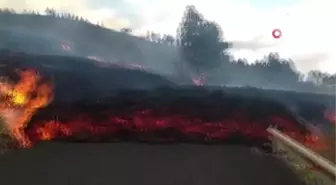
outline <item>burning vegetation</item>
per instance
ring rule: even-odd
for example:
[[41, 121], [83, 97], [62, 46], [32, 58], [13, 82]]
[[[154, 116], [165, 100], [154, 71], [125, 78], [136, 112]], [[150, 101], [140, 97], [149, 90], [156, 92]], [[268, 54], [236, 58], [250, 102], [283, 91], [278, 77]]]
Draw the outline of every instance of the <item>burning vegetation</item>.
[[52, 84], [45, 82], [41, 82], [41, 78], [36, 71], [32, 70], [26, 70], [19, 73], [20, 80], [16, 83], [7, 78], [3, 78], [0, 84], [0, 92], [2, 100], [0, 106], [0, 112], [4, 120], [5, 128], [9, 133], [20, 145], [24, 147], [28, 147], [32, 145], [24, 130], [32, 117], [38, 109], [42, 108], [50, 103], [52, 99]]

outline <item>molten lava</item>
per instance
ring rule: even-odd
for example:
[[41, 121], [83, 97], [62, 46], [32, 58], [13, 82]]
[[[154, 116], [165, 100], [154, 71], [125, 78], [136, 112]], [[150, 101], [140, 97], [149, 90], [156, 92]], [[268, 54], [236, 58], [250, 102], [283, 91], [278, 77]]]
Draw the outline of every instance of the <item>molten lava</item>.
[[[193, 112], [203, 108], [193, 105], [187, 107], [177, 101], [177, 105], [169, 103], [161, 107], [143, 107], [146, 103], [133, 110], [134, 105], [120, 106], [107, 105], [92, 107], [91, 106], [85, 107], [81, 105], [73, 106], [55, 107], [56, 105], [45, 107], [50, 104], [53, 98], [53, 85], [45, 81], [35, 70], [25, 70], [20, 73], [20, 80], [17, 82], [6, 80], [2, 80], [0, 84], [0, 96], [2, 100], [0, 104], [0, 113], [3, 117], [5, 121], [5, 126], [10, 135], [23, 147], [30, 147], [35, 143], [42, 140], [49, 140], [69, 138], [85, 138], [86, 141], [99, 141], [100, 138], [108, 136], [117, 139], [121, 139], [125, 138], [123, 134], [130, 138], [135, 138], [146, 141], [154, 140], [165, 141], [206, 141], [210, 142], [217, 141], [227, 141], [231, 136], [236, 137], [242, 135], [249, 139], [262, 139], [267, 140], [268, 135], [265, 129], [271, 124], [276, 124], [287, 134], [311, 147], [316, 149], [315, 141], [311, 135], [302, 135], [298, 124], [292, 118], [291, 120], [282, 115], [265, 115], [264, 118], [253, 118], [248, 114], [249, 110], [239, 110], [236, 108], [228, 108], [231, 112], [215, 120], [208, 120], [205, 118], [211, 116], [206, 113], [211, 113], [210, 107], [197, 113]], [[205, 117], [199, 116], [204, 113]], [[217, 108], [218, 111], [223, 108]]]

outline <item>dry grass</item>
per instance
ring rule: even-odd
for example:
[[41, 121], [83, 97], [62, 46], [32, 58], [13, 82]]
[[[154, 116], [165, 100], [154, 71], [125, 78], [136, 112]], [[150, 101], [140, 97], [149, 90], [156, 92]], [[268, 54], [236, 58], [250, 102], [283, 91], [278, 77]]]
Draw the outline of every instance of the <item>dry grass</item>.
[[[328, 128], [331, 130], [323, 130], [319, 127], [314, 127], [314, 126], [310, 128], [311, 130], [312, 136], [318, 136], [316, 137], [309, 137], [311, 138], [308, 143], [308, 140], [304, 141], [297, 141], [299, 142], [316, 153], [333, 163], [336, 164], [336, 158], [335, 160], [336, 154], [335, 156], [336, 150], [336, 146], [335, 148], [336, 142], [336, 124], [335, 122], [334, 124], [332, 120], [328, 120], [331, 122], [324, 124], [330, 124], [331, 128]], [[313, 142], [312, 139], [316, 139]]]
[[13, 149], [13, 142], [11, 138], [10, 140], [10, 137], [2, 135], [0, 135], [0, 155], [4, 154], [4, 153], [9, 151]]
[[318, 169], [312, 162], [307, 160], [298, 153], [292, 148], [287, 146], [280, 142], [276, 144], [277, 148], [277, 152], [273, 154], [277, 157], [278, 157], [291, 167], [298, 176], [302, 180], [304, 181], [306, 185], [332, 185], [336, 182], [335, 181], [334, 177], [330, 175], [325, 173], [325, 171]]
[[9, 136], [7, 131], [6, 130], [4, 126], [3, 120], [0, 116], [0, 155], [12, 149], [14, 149], [15, 143], [14, 145], [14, 140]]
[[334, 163], [336, 163], [336, 161], [335, 157], [336, 157], [335, 153], [336, 147], [335, 148], [336, 142], [336, 138], [335, 133], [336, 135], [336, 128], [334, 124], [333, 128], [333, 132], [332, 132], [328, 135], [326, 137], [326, 141], [328, 145], [328, 149], [323, 151], [318, 151], [318, 153], [327, 159]]

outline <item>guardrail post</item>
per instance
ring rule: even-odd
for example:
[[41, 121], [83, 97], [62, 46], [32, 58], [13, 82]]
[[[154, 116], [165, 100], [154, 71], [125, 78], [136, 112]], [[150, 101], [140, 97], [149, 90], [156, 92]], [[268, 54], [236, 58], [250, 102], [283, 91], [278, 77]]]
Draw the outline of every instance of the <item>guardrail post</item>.
[[275, 140], [279, 140], [288, 146], [301, 155], [305, 157], [314, 163], [322, 169], [335, 177], [336, 177], [336, 169], [335, 164], [324, 158], [315, 152], [314, 152], [306, 147], [302, 144], [296, 141], [287, 135], [274, 128], [268, 128], [267, 130], [274, 138], [272, 139], [272, 143], [276, 145], [273, 148], [275, 151], [277, 147], [277, 142], [280, 142]]

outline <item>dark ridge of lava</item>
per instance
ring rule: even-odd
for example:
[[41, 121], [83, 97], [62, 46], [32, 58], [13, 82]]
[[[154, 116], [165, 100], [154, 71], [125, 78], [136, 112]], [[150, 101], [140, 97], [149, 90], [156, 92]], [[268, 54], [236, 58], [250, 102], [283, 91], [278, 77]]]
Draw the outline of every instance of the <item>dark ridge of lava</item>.
[[[47, 108], [38, 111], [29, 124], [26, 130], [31, 139], [36, 141], [45, 140], [92, 141], [120, 141], [183, 142], [230, 143], [259, 143], [268, 142], [268, 135], [265, 129], [271, 125], [276, 125], [281, 129], [290, 133], [294, 133], [302, 139], [308, 132], [298, 122], [286, 104], [300, 110], [311, 113], [322, 114], [323, 105], [329, 102], [332, 96], [316, 95], [306, 93], [286, 92], [248, 88], [222, 88], [196, 87], [179, 87], [161, 76], [143, 71], [114, 67], [108, 68], [97, 65], [91, 60], [82, 58], [65, 56], [35, 55], [0, 50], [0, 76], [6, 76], [13, 77], [17, 76], [16, 69], [29, 68], [37, 70], [44, 77], [51, 80], [55, 84], [54, 100]], [[313, 107], [310, 109], [303, 109], [306, 107]]]
[[0, 76], [8, 76], [12, 78], [17, 78], [17, 69], [35, 69], [44, 77], [53, 81], [55, 87], [55, 101], [74, 102], [84, 99], [100, 97], [110, 96], [123, 89], [136, 89], [149, 90], [164, 86], [167, 87], [174, 87], [175, 84], [161, 76], [157, 74], [150, 73], [142, 70], [130, 69], [118, 66], [112, 67], [103, 67], [99, 65], [93, 60], [85, 58], [69, 56], [49, 55], [37, 55], [13, 52], [4, 50], [0, 50]]
[[39, 111], [32, 119], [26, 131], [32, 140], [37, 141], [42, 140], [40, 130], [48, 131], [48, 139], [66, 141], [89, 142], [100, 142], [123, 141], [160, 143], [181, 142], [204, 143], [219, 143], [253, 145], [263, 146], [269, 142], [266, 130], [270, 125], [277, 125], [279, 129], [291, 133], [295, 133], [300, 139], [304, 139], [304, 135], [308, 133], [296, 120], [286, 107], [275, 101], [264, 99], [224, 93], [220, 91], [194, 91], [178, 89], [160, 89], [156, 91], [124, 91], [117, 96], [91, 101], [81, 101], [69, 104], [54, 102], [47, 107]]

